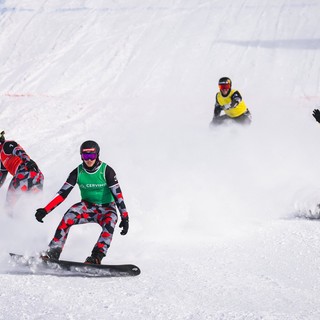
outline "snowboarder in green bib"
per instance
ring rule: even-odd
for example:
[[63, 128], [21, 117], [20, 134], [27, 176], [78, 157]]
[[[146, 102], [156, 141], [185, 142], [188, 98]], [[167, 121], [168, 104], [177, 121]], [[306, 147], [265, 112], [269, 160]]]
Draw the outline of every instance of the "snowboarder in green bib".
[[81, 201], [73, 205], [64, 215], [55, 233], [54, 237], [51, 241], [48, 250], [41, 257], [49, 259], [58, 260], [62, 251], [68, 235], [71, 226], [78, 224], [91, 223], [98, 223], [102, 229], [100, 236], [92, 251], [91, 255], [84, 262], [94, 264], [101, 264], [101, 261], [106, 254], [111, 242], [115, 226], [118, 220], [116, 206], [120, 213], [121, 219], [120, 228], [122, 228], [121, 234], [125, 235], [128, 231], [129, 226], [128, 215], [123, 198], [121, 189], [117, 180], [115, 172], [111, 167], [99, 159], [100, 146], [95, 142], [90, 140], [83, 143], [80, 148], [81, 158], [83, 162], [77, 168], [72, 171], [64, 184], [58, 192], [55, 198], [44, 207], [37, 209], [35, 216], [39, 222], [43, 222], [43, 218], [56, 207], [65, 200], [75, 185], [78, 184], [81, 194]]

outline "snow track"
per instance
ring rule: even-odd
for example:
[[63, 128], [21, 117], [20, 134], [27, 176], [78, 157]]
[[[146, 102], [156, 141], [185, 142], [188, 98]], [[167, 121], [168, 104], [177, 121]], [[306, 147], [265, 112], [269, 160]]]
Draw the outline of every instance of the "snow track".
[[[319, 320], [319, 220], [293, 219], [295, 208], [313, 208], [320, 199], [318, 139], [320, 128], [310, 114], [320, 101], [319, 0], [244, 0], [232, 1], [126, 0], [40, 1], [0, 0], [0, 58], [2, 62], [0, 82], [0, 129], [6, 131], [7, 138], [17, 140], [40, 166], [45, 176], [45, 189], [42, 199], [27, 200], [18, 206], [13, 219], [0, 215], [2, 229], [0, 245], [0, 319], [144, 319], [285, 320]], [[32, 253], [45, 249], [64, 211], [80, 197], [76, 190], [40, 225], [34, 218], [35, 210], [50, 201], [70, 173], [79, 163], [79, 146], [86, 139], [96, 139], [101, 147], [101, 157], [117, 171], [130, 216], [130, 229], [127, 237], [121, 237], [117, 226], [106, 264], [133, 263], [141, 267], [141, 275], [133, 279], [111, 279], [105, 280], [17, 274], [10, 268], [8, 252]], [[248, 128], [223, 127], [215, 131], [209, 130], [218, 78], [229, 75], [253, 114], [253, 124]], [[83, 261], [90, 252], [99, 232], [99, 226], [87, 225], [71, 230], [62, 258]], [[0, 202], [4, 202], [8, 180], [0, 191]]]

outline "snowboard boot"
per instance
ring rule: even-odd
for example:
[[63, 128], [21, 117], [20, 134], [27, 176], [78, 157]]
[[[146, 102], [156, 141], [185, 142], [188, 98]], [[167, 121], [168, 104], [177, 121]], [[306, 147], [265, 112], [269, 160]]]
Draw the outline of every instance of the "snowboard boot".
[[44, 260], [59, 260], [60, 254], [61, 256], [62, 249], [59, 247], [55, 247], [53, 248], [49, 248], [45, 253], [41, 255], [41, 258]]
[[91, 256], [87, 257], [84, 263], [87, 264], [96, 264], [100, 265], [101, 264], [101, 260], [104, 258], [105, 254], [100, 251], [94, 250], [93, 249]]

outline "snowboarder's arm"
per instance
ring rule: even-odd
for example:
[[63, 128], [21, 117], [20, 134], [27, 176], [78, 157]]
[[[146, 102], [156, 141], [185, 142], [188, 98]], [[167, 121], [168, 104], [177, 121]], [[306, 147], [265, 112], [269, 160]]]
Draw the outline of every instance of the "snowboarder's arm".
[[18, 157], [22, 160], [22, 163], [26, 166], [29, 171], [32, 171], [39, 172], [38, 166], [37, 165], [27, 154], [21, 146], [14, 141], [7, 141], [4, 145], [4, 150], [7, 154], [11, 154]]
[[220, 116], [221, 111], [223, 110], [222, 106], [221, 106], [217, 103], [215, 104], [214, 113], [214, 117], [216, 117]]
[[242, 101], [242, 97], [240, 93], [238, 92], [240, 91], [236, 91], [232, 94], [231, 99], [230, 108], [234, 108], [235, 107]]
[[112, 193], [116, 203], [118, 209], [120, 213], [121, 219], [128, 219], [128, 212], [127, 212], [122, 193], [120, 186], [117, 179], [115, 171], [109, 166], [107, 166], [105, 173], [105, 177], [110, 190]]
[[223, 109], [223, 108], [219, 103], [217, 99], [217, 95], [218, 95], [217, 93], [216, 98], [214, 110], [214, 117], [216, 117], [220, 116], [220, 114]]
[[54, 199], [47, 204], [44, 208], [40, 208], [36, 210], [36, 212], [35, 216], [38, 221], [42, 223], [43, 223], [43, 218], [50, 212], [65, 200], [65, 199], [71, 191], [76, 183], [77, 179], [77, 168], [70, 173], [70, 174], [68, 178], [64, 184], [58, 192]]
[[[27, 163], [31, 160], [29, 156], [26, 153], [22, 147], [15, 142], [13, 141], [7, 144], [7, 143], [6, 142], [5, 147], [8, 145], [8, 148], [12, 148], [12, 151], [10, 150], [12, 154], [19, 157], [23, 162]], [[11, 146], [16, 145], [13, 147]]]
[[70, 174], [66, 181], [58, 192], [54, 199], [46, 205], [44, 209], [48, 213], [50, 212], [65, 200], [75, 185], [76, 184], [78, 172], [75, 168]]

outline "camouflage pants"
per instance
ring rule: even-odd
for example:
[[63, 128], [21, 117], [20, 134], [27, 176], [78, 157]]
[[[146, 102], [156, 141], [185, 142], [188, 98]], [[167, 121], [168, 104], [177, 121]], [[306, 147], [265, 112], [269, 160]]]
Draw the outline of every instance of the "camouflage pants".
[[43, 189], [43, 185], [44, 177], [41, 171], [37, 172], [24, 170], [19, 170], [16, 174], [11, 181], [9, 185], [7, 194], [6, 199], [6, 205], [11, 208], [18, 200], [23, 193], [28, 192], [37, 193]]
[[81, 202], [74, 204], [64, 215], [58, 227], [52, 240], [49, 245], [50, 248], [59, 248], [63, 249], [71, 226], [80, 224], [91, 223], [97, 223], [102, 227], [102, 231], [96, 244], [95, 245], [93, 250], [102, 252], [106, 255], [108, 249], [111, 243], [114, 230], [118, 218], [114, 201], [106, 205], [98, 205], [86, 202], [87, 201], [81, 201]]

